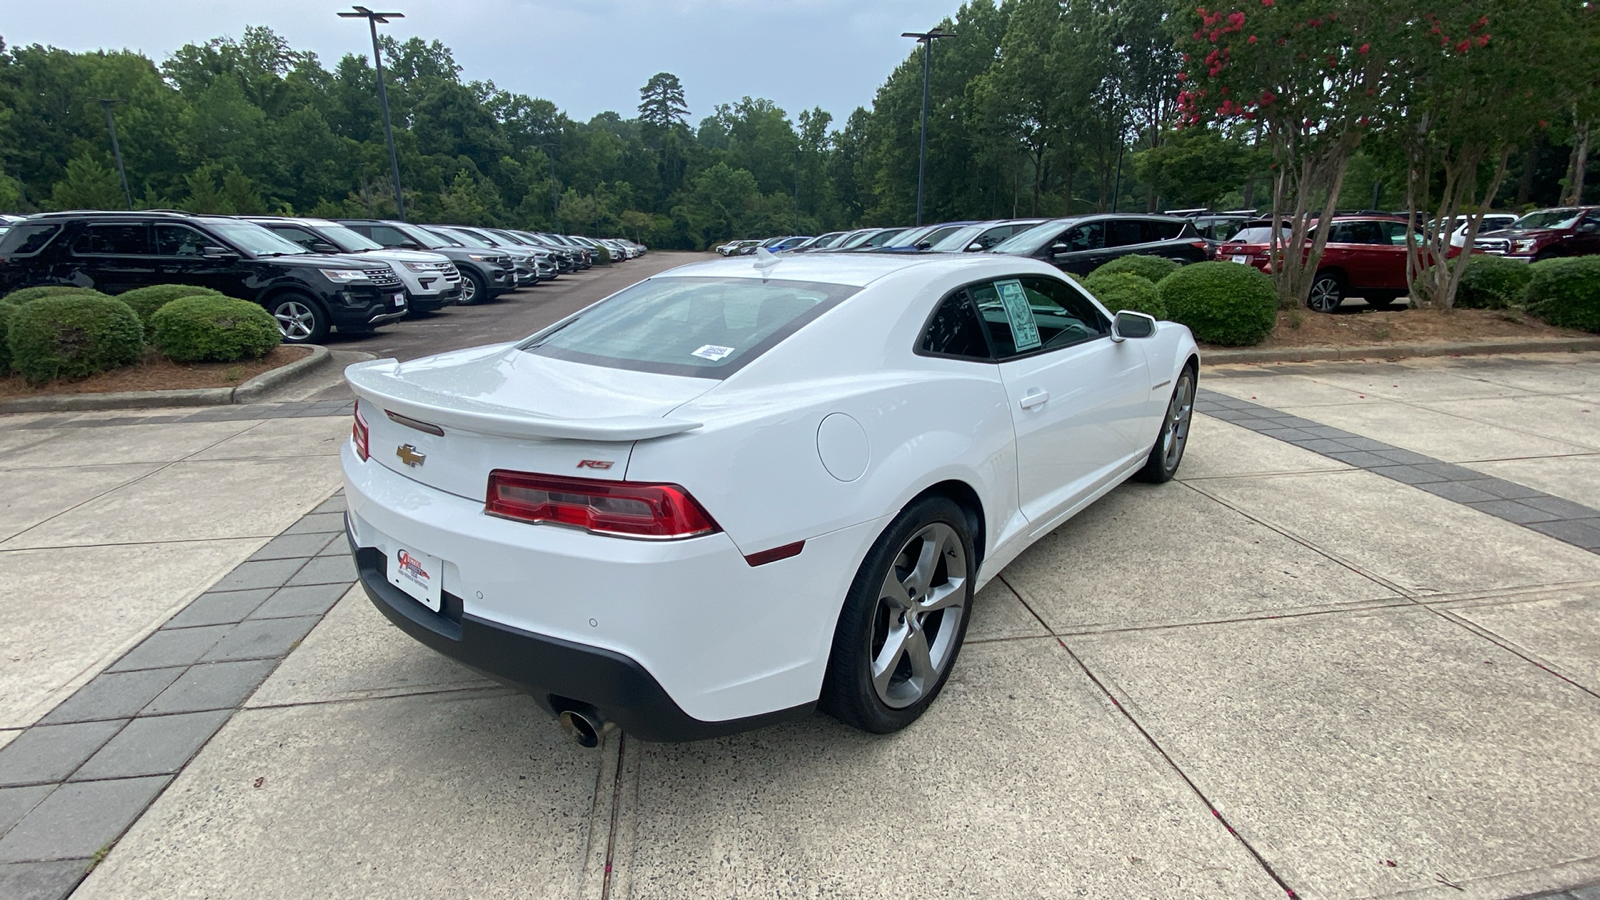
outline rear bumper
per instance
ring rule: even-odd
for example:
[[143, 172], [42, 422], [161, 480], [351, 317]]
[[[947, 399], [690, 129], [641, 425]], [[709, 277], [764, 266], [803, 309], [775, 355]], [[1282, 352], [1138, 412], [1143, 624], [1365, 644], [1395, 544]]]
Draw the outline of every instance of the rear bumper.
[[462, 612], [463, 600], [446, 593], [442, 613], [434, 613], [385, 580], [385, 556], [375, 548], [360, 548], [346, 529], [363, 589], [376, 608], [400, 629], [423, 644], [487, 676], [529, 692], [542, 709], [554, 716], [567, 709], [593, 709], [631, 736], [647, 741], [680, 742], [705, 739], [749, 730], [811, 714], [814, 703], [762, 715], [715, 722], [702, 721], [685, 713], [641, 664], [623, 654], [493, 623]]

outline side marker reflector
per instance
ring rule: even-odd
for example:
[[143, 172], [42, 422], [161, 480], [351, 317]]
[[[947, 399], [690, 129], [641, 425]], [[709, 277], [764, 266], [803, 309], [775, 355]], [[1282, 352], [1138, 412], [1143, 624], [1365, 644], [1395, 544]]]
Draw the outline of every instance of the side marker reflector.
[[805, 542], [799, 541], [793, 543], [743, 556], [749, 566], [754, 567], [796, 556], [802, 552]]

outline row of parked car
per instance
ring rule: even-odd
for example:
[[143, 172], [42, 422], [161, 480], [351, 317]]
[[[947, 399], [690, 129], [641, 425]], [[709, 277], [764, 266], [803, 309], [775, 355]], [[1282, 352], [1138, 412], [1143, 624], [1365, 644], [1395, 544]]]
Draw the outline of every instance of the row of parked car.
[[[762, 240], [733, 241], [715, 248], [723, 256], [750, 255], [762, 250], [774, 253], [843, 252], [917, 253], [995, 252], [1041, 259], [1071, 274], [1084, 275], [1120, 256], [1155, 255], [1183, 264], [1211, 260], [1233, 261], [1270, 271], [1272, 220], [1252, 211], [1171, 210], [1166, 214], [1098, 214], [1049, 219], [1029, 218], [971, 222], [950, 222], [914, 228], [868, 228], [810, 236], [780, 236]], [[1308, 305], [1316, 311], [1331, 312], [1349, 298], [1361, 297], [1372, 308], [1386, 308], [1407, 295], [1407, 215], [1379, 212], [1341, 213], [1313, 223], [1312, 230], [1328, 227], [1326, 248], [1312, 287]], [[1471, 252], [1497, 254], [1513, 260], [1533, 261], [1552, 257], [1600, 254], [1600, 207], [1569, 207], [1535, 211], [1521, 216], [1492, 212], [1485, 217]], [[1463, 216], [1451, 225], [1451, 256], [1464, 251], [1470, 222]]]
[[642, 255], [647, 248], [629, 241], [499, 228], [415, 224], [390, 220], [196, 215], [175, 211], [73, 211], [37, 215], [0, 224], [0, 294], [35, 284], [75, 285], [114, 294], [153, 284], [193, 284], [261, 303], [276, 318], [287, 343], [317, 343], [331, 332], [360, 333], [406, 316], [431, 313], [449, 305], [489, 302], [504, 293], [591, 267], [601, 255], [620, 262]]

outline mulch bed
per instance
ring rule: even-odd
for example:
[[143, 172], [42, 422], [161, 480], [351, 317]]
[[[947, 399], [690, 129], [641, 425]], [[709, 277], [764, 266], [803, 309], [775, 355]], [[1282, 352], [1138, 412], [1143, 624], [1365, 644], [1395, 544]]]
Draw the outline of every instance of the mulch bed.
[[1256, 347], [1265, 349], [1282, 348], [1373, 346], [1420, 343], [1495, 341], [1522, 339], [1592, 337], [1584, 332], [1553, 327], [1514, 310], [1440, 309], [1403, 309], [1392, 311], [1354, 311], [1326, 314], [1308, 311], [1280, 311], [1275, 331]]
[[304, 358], [312, 352], [308, 347], [279, 345], [258, 360], [229, 363], [178, 364], [160, 356], [153, 350], [147, 349], [145, 358], [135, 365], [73, 381], [57, 381], [38, 388], [30, 386], [21, 376], [0, 377], [0, 399], [7, 399], [67, 394], [91, 394], [139, 391], [236, 387], [253, 377]]

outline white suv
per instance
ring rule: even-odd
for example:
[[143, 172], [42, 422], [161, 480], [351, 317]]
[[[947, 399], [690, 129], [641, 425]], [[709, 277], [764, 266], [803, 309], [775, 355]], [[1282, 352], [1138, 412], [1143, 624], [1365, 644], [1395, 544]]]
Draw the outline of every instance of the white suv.
[[386, 248], [343, 225], [324, 219], [275, 217], [244, 217], [313, 252], [322, 253], [355, 254], [389, 263], [401, 279], [407, 291], [409, 308], [416, 312], [431, 312], [456, 303], [461, 295], [462, 275], [451, 260], [437, 253]]

